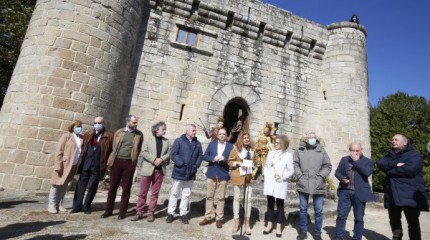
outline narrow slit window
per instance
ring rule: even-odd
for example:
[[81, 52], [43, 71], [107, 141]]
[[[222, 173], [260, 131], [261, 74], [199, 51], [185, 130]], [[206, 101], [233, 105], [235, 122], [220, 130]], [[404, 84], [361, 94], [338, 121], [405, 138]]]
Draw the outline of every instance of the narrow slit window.
[[176, 40], [178, 43], [182, 43], [193, 46], [197, 46], [198, 40], [198, 33], [195, 31], [179, 27], [178, 30], [178, 32]]

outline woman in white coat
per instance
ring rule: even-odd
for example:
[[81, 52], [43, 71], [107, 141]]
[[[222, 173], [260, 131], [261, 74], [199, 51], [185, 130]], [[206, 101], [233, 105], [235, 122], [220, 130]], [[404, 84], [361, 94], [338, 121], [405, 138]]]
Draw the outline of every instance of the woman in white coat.
[[[287, 151], [289, 144], [288, 138], [284, 135], [280, 135], [275, 138], [274, 149], [268, 153], [266, 163], [264, 170], [264, 193], [267, 197], [267, 224], [266, 229], [262, 232], [265, 236], [273, 231], [273, 222], [276, 222], [276, 237], [282, 237], [282, 226], [281, 224], [284, 217], [284, 200], [286, 199], [288, 187], [288, 179], [294, 174], [293, 155]], [[275, 211], [275, 202], [276, 204], [276, 214]]]

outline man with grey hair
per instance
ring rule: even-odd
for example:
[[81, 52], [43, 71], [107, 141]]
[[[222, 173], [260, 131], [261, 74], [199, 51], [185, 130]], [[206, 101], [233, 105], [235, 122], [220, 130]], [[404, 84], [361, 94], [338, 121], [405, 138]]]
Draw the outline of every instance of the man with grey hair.
[[419, 152], [415, 151], [408, 139], [403, 134], [395, 134], [391, 140], [391, 148], [377, 163], [378, 168], [386, 174], [384, 192], [384, 207], [388, 209], [389, 221], [393, 235], [392, 240], [400, 240], [403, 236], [403, 232], [401, 219], [402, 211], [404, 212], [408, 225], [409, 235], [409, 239], [417, 240], [421, 240], [421, 234], [419, 218], [421, 211], [429, 211], [429, 207], [423, 175], [423, 157]]
[[119, 220], [124, 219], [128, 208], [129, 201], [133, 178], [139, 154], [140, 154], [144, 138], [142, 132], [137, 129], [138, 121], [137, 117], [133, 115], [126, 116], [126, 126], [116, 131], [114, 135], [112, 150], [108, 160], [108, 166], [111, 167], [110, 178], [110, 187], [108, 193], [105, 211], [100, 217], [105, 218], [111, 216], [114, 207], [116, 195], [119, 186], [121, 185], [122, 191], [120, 206], [118, 217]]
[[323, 219], [322, 213], [323, 209], [324, 197], [326, 190], [325, 178], [329, 176], [332, 167], [329, 156], [320, 144], [315, 133], [313, 132], [309, 132], [305, 134], [303, 142], [295, 152], [293, 157], [294, 167], [294, 173], [297, 180], [296, 188], [299, 194], [300, 212], [300, 220], [299, 224], [300, 228], [298, 238], [299, 240], [307, 238], [308, 220], [307, 210], [308, 206], [309, 195], [313, 194], [313, 203], [315, 215], [314, 239], [318, 240], [322, 239], [321, 234]]
[[[144, 213], [147, 207], [147, 222], [154, 222], [154, 214], [157, 205], [158, 197], [165, 173], [166, 173], [166, 166], [170, 159], [170, 155], [171, 147], [168, 139], [164, 137], [166, 130], [166, 124], [163, 120], [156, 123], [150, 128], [153, 136], [148, 138], [144, 141], [141, 155], [139, 157], [139, 174], [141, 175], [140, 186], [140, 191], [138, 198], [136, 209], [137, 213], [131, 220], [133, 221], [137, 221], [143, 218]], [[146, 204], [147, 196], [150, 186], [151, 188], [151, 193], [149, 206]]]
[[335, 173], [336, 178], [339, 180], [339, 185], [337, 193], [338, 197], [337, 217], [335, 231], [335, 240], [343, 240], [345, 231], [346, 221], [352, 206], [354, 215], [354, 219], [353, 240], [361, 240], [364, 228], [364, 219], [366, 202], [374, 201], [375, 197], [372, 193], [368, 178], [370, 177], [373, 171], [373, 161], [367, 157], [363, 156], [361, 143], [353, 142], [349, 145], [349, 155], [342, 157]]
[[188, 224], [189, 199], [198, 168], [200, 167], [203, 157], [202, 147], [200, 142], [196, 139], [196, 126], [193, 124], [187, 124], [185, 127], [185, 133], [174, 141], [171, 152], [171, 159], [174, 164], [172, 175], [173, 181], [168, 207], [168, 216], [166, 219], [166, 223], [171, 223], [174, 217], [174, 213], [176, 208], [178, 195], [181, 195], [181, 200], [179, 208], [181, 220], [184, 224]]

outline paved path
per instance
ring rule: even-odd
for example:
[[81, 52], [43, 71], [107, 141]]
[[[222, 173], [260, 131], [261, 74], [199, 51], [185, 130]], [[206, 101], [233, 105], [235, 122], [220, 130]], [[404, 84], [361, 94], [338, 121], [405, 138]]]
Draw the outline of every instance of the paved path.
[[[125, 220], [117, 220], [116, 215], [106, 219], [100, 219], [106, 196], [106, 191], [98, 192], [93, 206], [94, 210], [92, 214], [86, 215], [82, 213], [72, 214], [50, 214], [46, 211], [47, 207], [47, 192], [32, 192], [5, 190], [0, 192], [0, 239], [83, 239], [155, 239], [159, 240], [188, 239], [203, 239], [207, 240], [212, 239], [278, 239], [273, 235], [263, 235], [264, 226], [262, 221], [255, 221], [253, 228], [252, 235], [247, 238], [231, 233], [231, 216], [227, 215], [227, 221], [222, 229], [217, 229], [214, 224], [202, 227], [198, 225], [203, 213], [202, 209], [192, 210], [190, 225], [184, 225], [176, 218], [172, 224], [165, 223], [165, 205], [159, 205], [159, 212], [154, 223], [149, 223], [144, 219], [137, 222], [130, 222], [133, 213], [129, 212]], [[378, 205], [373, 205], [366, 209], [364, 239], [373, 240], [388, 240], [392, 238], [386, 211]], [[333, 239], [334, 234], [335, 218], [331, 217], [324, 220], [323, 239]], [[290, 221], [283, 231], [282, 239], [297, 239], [297, 221]], [[421, 222], [423, 239], [430, 239], [430, 213], [422, 213]], [[347, 225], [347, 230], [350, 235], [353, 225], [352, 216], [350, 215]], [[66, 208], [71, 206], [72, 193], [68, 193], [65, 204]], [[132, 197], [131, 202], [135, 203], [136, 198]]]

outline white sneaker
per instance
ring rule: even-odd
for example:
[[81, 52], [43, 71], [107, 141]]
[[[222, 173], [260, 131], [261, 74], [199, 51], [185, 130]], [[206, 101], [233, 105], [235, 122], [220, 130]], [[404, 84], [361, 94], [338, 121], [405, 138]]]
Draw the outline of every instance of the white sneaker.
[[56, 209], [52, 207], [48, 207], [48, 212], [52, 214], [57, 214], [58, 213], [57, 209]]
[[60, 213], [66, 213], [69, 211], [67, 209], [62, 206], [58, 206], [60, 207], [58, 209]]

